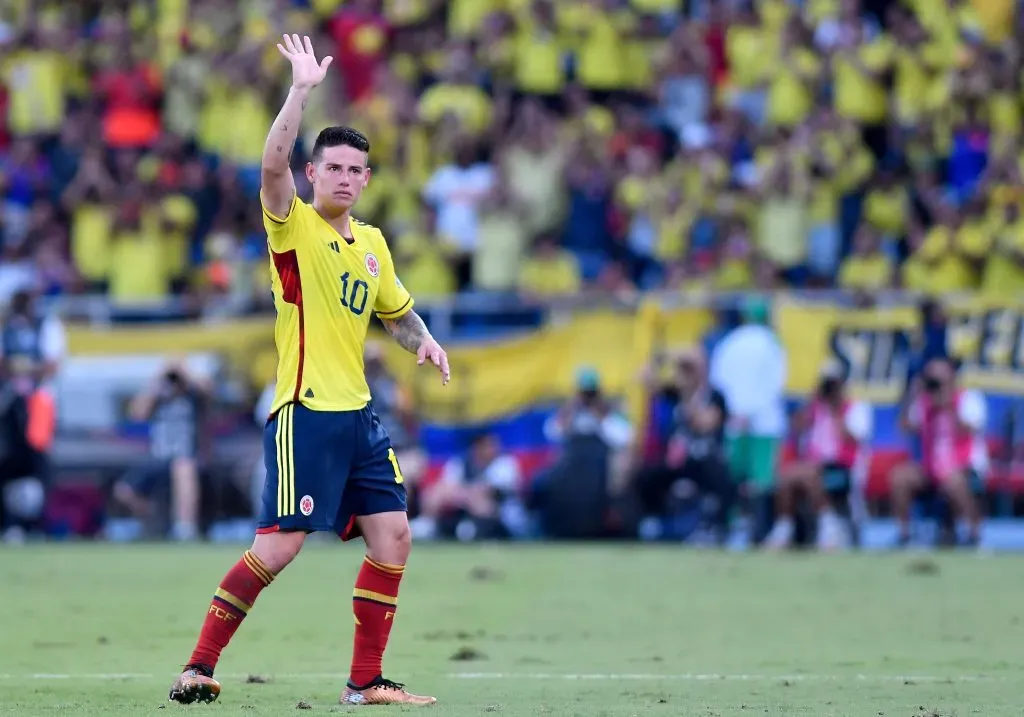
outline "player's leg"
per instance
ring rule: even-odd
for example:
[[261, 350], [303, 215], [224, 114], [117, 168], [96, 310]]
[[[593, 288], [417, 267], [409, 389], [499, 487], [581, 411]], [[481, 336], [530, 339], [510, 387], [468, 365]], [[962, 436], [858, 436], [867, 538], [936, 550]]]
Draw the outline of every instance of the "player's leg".
[[169, 699], [184, 703], [215, 700], [221, 687], [212, 677], [221, 654], [251, 609], [259, 595], [300, 551], [308, 532], [332, 529], [341, 499], [342, 487], [331, 472], [329, 453], [324, 447], [331, 442], [330, 428], [325, 424], [332, 414], [317, 414], [299, 405], [289, 404], [281, 409], [264, 430], [264, 453], [267, 472], [257, 534], [252, 546], [226, 574], [213, 595], [195, 648], [181, 675], [172, 687]]
[[902, 546], [908, 544], [910, 539], [910, 520], [911, 506], [915, 495], [925, 487], [925, 476], [916, 463], [908, 461], [895, 466], [889, 474], [891, 510], [898, 524], [898, 531], [897, 545]]
[[809, 476], [806, 488], [817, 513], [817, 548], [824, 550], [832, 550], [849, 547], [850, 537], [845, 520], [840, 515], [840, 504], [848, 501], [851, 488], [851, 472], [847, 467], [836, 464], [829, 464], [819, 468], [813, 476]]
[[778, 464], [778, 450], [782, 439], [770, 436], [754, 436], [749, 438], [750, 446], [749, 458], [746, 463], [747, 493], [754, 517], [753, 534], [753, 542], [758, 545], [767, 535], [771, 526], [774, 493], [776, 484], [776, 472]]
[[795, 514], [797, 498], [801, 489], [809, 482], [808, 477], [814, 475], [817, 470], [817, 466], [807, 461], [797, 461], [784, 466], [780, 472], [776, 493], [775, 520], [771, 530], [765, 540], [765, 546], [770, 549], [781, 549], [789, 547], [793, 541], [795, 533]]
[[411, 548], [411, 533], [407, 517], [404, 478], [386, 433], [370, 408], [355, 416], [355, 444], [362, 449], [353, 467], [339, 517], [340, 535], [346, 540], [361, 534], [366, 544], [366, 555], [356, 579], [353, 594], [354, 634], [352, 663], [349, 681], [339, 700], [344, 704], [364, 705], [377, 704], [403, 704], [424, 705], [436, 702], [436, 698], [411, 694], [402, 685], [383, 677], [383, 658], [397, 610], [399, 589]]
[[201, 488], [198, 466], [195, 457], [188, 456], [173, 459], [170, 464], [171, 500], [172, 520], [171, 533], [173, 540], [195, 540], [199, 535], [199, 508]]
[[977, 477], [969, 468], [955, 472], [941, 482], [940, 489], [947, 499], [953, 512], [954, 522], [954, 532], [957, 519], [966, 521], [968, 525], [968, 536], [967, 541], [969, 545], [977, 545], [980, 537], [981, 509], [974, 485], [977, 481]]

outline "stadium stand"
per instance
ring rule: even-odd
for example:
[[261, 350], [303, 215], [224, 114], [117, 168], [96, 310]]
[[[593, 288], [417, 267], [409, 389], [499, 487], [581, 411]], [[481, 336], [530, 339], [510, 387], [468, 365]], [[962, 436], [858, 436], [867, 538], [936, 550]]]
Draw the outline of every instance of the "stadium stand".
[[[313, 96], [292, 164], [300, 175], [314, 134], [324, 124], [350, 123], [371, 137], [374, 176], [355, 214], [385, 229], [404, 283], [420, 302], [435, 332], [447, 340], [557, 341], [540, 329], [561, 316], [587, 347], [594, 332], [634, 345], [634, 331], [616, 323], [591, 326], [582, 308], [615, 305], [641, 316], [644, 301], [693, 323], [686, 340], [699, 340], [716, 322], [706, 310], [748, 292], [806, 298], [831, 312], [811, 339], [792, 327], [809, 317], [796, 308], [779, 334], [791, 356], [813, 343], [812, 360], [823, 360], [835, 335], [871, 338], [870, 351], [917, 328], [913, 305], [924, 295], [948, 302], [955, 350], [974, 356], [971, 374], [996, 396], [990, 420], [995, 444], [1019, 393], [1024, 265], [1021, 15], [1014, 0], [803, 0], [557, 0], [160, 0], [144, 3], [13, 0], [0, 8], [0, 301], [26, 288], [44, 295], [67, 320], [72, 355], [106, 350], [88, 327], [99, 322], [261, 321], [272, 309], [266, 285], [265, 239], [258, 206], [259, 160], [265, 136], [288, 81], [273, 44], [282, 30], [309, 34], [336, 59], [325, 90]], [[538, 342], [537, 354], [566, 365], [550, 383], [528, 379], [519, 396], [499, 401], [477, 385], [446, 401], [420, 390], [433, 473], [481, 425], [494, 426], [533, 473], [549, 450], [540, 427], [556, 399], [568, 394], [574, 368], [595, 358]], [[871, 364], [853, 379], [878, 397], [879, 465], [888, 465], [905, 450], [892, 409], [905, 378], [896, 366], [912, 349], [894, 347], [883, 357], [884, 377]], [[265, 361], [249, 361], [233, 401], [252, 402], [268, 378]], [[472, 365], [483, 386], [508, 381], [513, 361], [499, 356]], [[625, 367], [605, 361], [599, 366], [612, 391], [626, 396], [639, 359]], [[812, 388], [817, 368], [808, 358], [792, 367], [788, 389], [795, 397]], [[915, 317], [863, 323], [877, 307], [895, 307]], [[885, 495], [881, 469], [869, 482], [871, 495]], [[1004, 466], [1001, 486], [1024, 484]]]

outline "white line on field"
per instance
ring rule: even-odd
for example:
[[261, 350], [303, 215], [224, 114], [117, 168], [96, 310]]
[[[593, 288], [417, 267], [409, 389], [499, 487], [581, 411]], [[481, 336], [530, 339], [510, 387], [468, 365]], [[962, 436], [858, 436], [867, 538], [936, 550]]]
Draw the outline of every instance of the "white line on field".
[[[445, 678], [463, 680], [516, 680], [520, 681], [559, 680], [636, 681], [775, 681], [898, 682], [981, 682], [1005, 680], [1010, 678], [979, 675], [951, 675], [947, 676], [929, 675], [856, 674], [842, 675], [812, 674], [805, 673], [789, 675], [763, 674], [712, 674], [692, 673], [670, 674], [648, 673], [513, 673], [491, 672], [462, 672], [445, 674]], [[159, 675], [147, 673], [0, 673], [0, 680], [31, 680], [48, 681], [71, 680], [140, 680], [173, 679], [173, 674]], [[347, 679], [347, 675], [339, 673], [279, 673], [266, 675], [268, 680], [298, 681], [335, 681]], [[244, 673], [217, 675], [222, 680], [245, 680], [249, 675]]]
[[849, 675], [802, 674], [786, 675], [762, 674], [708, 674], [694, 673], [672, 674], [642, 673], [584, 673], [574, 674], [552, 673], [453, 673], [446, 676], [455, 679], [506, 680], [594, 680], [623, 681], [629, 680], [644, 681], [666, 680], [671, 681], [866, 681], [887, 682], [894, 681], [917, 682], [960, 682], [993, 681], [1001, 678], [979, 675], [956, 675], [952, 676], [855, 674]]

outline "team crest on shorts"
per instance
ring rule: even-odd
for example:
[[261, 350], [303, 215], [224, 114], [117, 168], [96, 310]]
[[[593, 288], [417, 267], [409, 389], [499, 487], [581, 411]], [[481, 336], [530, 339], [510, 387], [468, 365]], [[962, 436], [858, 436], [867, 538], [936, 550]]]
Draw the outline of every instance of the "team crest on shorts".
[[311, 515], [314, 509], [314, 501], [310, 495], [305, 495], [300, 500], [299, 505], [299, 509], [303, 516], [307, 516]]
[[379, 276], [379, 262], [376, 256], [372, 253], [367, 253], [365, 257], [365, 266], [370, 275], [375, 278]]

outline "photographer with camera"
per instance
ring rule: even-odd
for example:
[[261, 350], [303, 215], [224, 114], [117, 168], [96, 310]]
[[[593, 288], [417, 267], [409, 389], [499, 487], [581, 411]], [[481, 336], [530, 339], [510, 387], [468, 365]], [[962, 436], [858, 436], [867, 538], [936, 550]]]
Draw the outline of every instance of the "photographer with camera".
[[890, 476], [893, 511], [900, 525], [899, 545], [907, 545], [910, 537], [910, 506], [915, 497], [944, 497], [953, 513], [943, 527], [943, 543], [956, 543], [955, 520], [962, 519], [968, 523], [967, 545], [977, 545], [980, 537], [981, 509], [979, 497], [984, 489], [984, 481], [989, 465], [989, 455], [984, 433], [987, 422], [987, 408], [984, 396], [978, 391], [963, 389], [957, 382], [957, 366], [954, 360], [944, 356], [930, 358], [919, 377], [912, 383], [910, 399], [901, 415], [901, 425], [905, 432], [919, 440], [921, 449], [921, 463], [898, 466]]
[[702, 350], [695, 348], [683, 352], [676, 357], [673, 381], [661, 391], [673, 405], [670, 429], [663, 460], [640, 469], [634, 481], [644, 514], [648, 516], [666, 516], [674, 511], [672, 503], [676, 500], [699, 496], [702, 518], [713, 531], [715, 542], [722, 544], [727, 539], [729, 513], [737, 497], [737, 490], [731, 476], [725, 454], [725, 429], [730, 416], [724, 394], [708, 382], [706, 358]]
[[628, 419], [617, 410], [603, 392], [597, 372], [591, 368], [583, 367], [576, 374], [576, 394], [545, 422], [544, 431], [548, 441], [559, 447], [558, 455], [553, 465], [535, 478], [531, 487], [530, 507], [538, 511], [543, 532], [549, 537], [571, 539], [601, 538], [607, 535], [613, 495], [620, 481], [633, 439], [634, 430]]
[[853, 474], [860, 466], [873, 429], [871, 408], [867, 403], [849, 399], [846, 393], [847, 368], [839, 361], [829, 361], [822, 369], [816, 394], [809, 404], [799, 411], [794, 422], [799, 444], [798, 459], [782, 468], [776, 499], [776, 520], [766, 540], [766, 546], [773, 549], [788, 548], [794, 540], [797, 500], [801, 492], [807, 496], [817, 516], [816, 540], [818, 548], [827, 550], [847, 547], [850, 542], [849, 531], [839, 513], [848, 501], [853, 484]]
[[52, 399], [48, 393], [26, 382], [24, 376], [12, 376], [8, 359], [0, 359], [0, 534], [4, 543], [19, 543], [40, 524], [45, 503], [49, 472], [48, 456], [54, 433], [55, 413]]
[[208, 386], [189, 375], [183, 362], [173, 360], [155, 379], [153, 383], [134, 398], [129, 407], [129, 413], [134, 420], [149, 422], [150, 458], [143, 466], [131, 471], [114, 486], [114, 497], [136, 517], [142, 519], [152, 515], [151, 501], [156, 491], [163, 488], [169, 479], [170, 486], [171, 522], [170, 537], [178, 541], [189, 541], [199, 538], [199, 508], [200, 496], [199, 459], [204, 407], [208, 392]]

